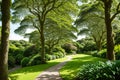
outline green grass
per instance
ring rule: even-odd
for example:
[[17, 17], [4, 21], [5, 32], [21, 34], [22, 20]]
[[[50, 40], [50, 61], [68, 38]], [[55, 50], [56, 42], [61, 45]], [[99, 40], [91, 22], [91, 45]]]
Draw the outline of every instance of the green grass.
[[49, 61], [47, 64], [43, 64], [29, 67], [25, 67], [17, 70], [9, 74], [9, 76], [11, 79], [12, 80], [35, 80], [35, 79], [40, 73], [48, 68], [57, 64], [67, 59], [66, 57], [64, 58], [58, 59]]
[[75, 77], [77, 73], [80, 69], [81, 66], [85, 64], [91, 64], [97, 61], [105, 61], [105, 59], [97, 58], [98, 57], [93, 57], [89, 55], [81, 54], [76, 54], [78, 55], [74, 55], [72, 60], [67, 63], [60, 71], [60, 74], [64, 80], [74, 80]]

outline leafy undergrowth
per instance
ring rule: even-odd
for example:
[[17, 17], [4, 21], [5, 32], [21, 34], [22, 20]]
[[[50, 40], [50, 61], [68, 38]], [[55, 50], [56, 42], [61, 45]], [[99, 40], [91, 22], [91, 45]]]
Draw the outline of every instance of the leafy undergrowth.
[[93, 57], [89, 55], [81, 54], [77, 54], [75, 55], [74, 55], [72, 60], [67, 63], [60, 71], [60, 75], [62, 76], [63, 80], [75, 80], [73, 79], [77, 76], [76, 75], [80, 69], [81, 66], [82, 68], [82, 65], [95, 63], [97, 61], [107, 61], [105, 59], [97, 58], [98, 57]]
[[9, 74], [9, 78], [12, 80], [33, 80], [43, 71], [49, 68], [50, 67], [55, 65], [61, 62], [62, 62], [67, 59], [66, 57], [64, 58], [62, 58], [54, 60], [49, 61], [47, 64], [43, 64], [34, 66], [26, 67], [19, 69]]

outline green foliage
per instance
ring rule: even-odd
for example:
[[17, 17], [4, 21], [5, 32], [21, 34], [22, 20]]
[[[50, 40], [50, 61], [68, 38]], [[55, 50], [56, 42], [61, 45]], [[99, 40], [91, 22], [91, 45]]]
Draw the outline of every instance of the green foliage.
[[17, 54], [15, 58], [17, 66], [18, 65], [20, 65], [21, 61], [24, 57], [22, 54]]
[[72, 43], [67, 43], [62, 46], [62, 47], [65, 51], [67, 53], [72, 53], [72, 51], [77, 51], [77, 47]]
[[106, 58], [107, 49], [104, 49], [100, 51], [99, 51], [98, 55], [99, 54], [101, 58]]
[[28, 66], [28, 64], [30, 60], [28, 57], [24, 57], [21, 61], [21, 66], [24, 67]]
[[38, 54], [37, 54], [31, 58], [28, 64], [28, 66], [30, 66], [37, 65], [41, 63], [41, 56]]
[[89, 64], [85, 65], [82, 66], [82, 70], [81, 68], [77, 75], [77, 79], [75, 80], [97, 80], [95, 79], [100, 80], [116, 80], [120, 79], [120, 61], [117, 61], [113, 62], [107, 61], [106, 63], [102, 62], [97, 62], [93, 64]]
[[45, 57], [46, 61], [52, 60], [52, 55], [46, 54]]
[[39, 51], [35, 45], [33, 45], [29, 47], [24, 51], [23, 56], [28, 57], [38, 53]]
[[116, 45], [114, 49], [115, 53], [116, 60], [120, 60], [120, 45]]
[[16, 66], [15, 65], [15, 61], [14, 57], [10, 55], [8, 58], [8, 64], [9, 68]]
[[78, 51], [81, 52], [86, 52], [84, 53], [91, 51], [97, 50], [95, 43], [92, 39], [88, 38], [86, 38], [84, 39], [83, 39], [76, 41], [80, 44], [80, 48], [78, 48]]

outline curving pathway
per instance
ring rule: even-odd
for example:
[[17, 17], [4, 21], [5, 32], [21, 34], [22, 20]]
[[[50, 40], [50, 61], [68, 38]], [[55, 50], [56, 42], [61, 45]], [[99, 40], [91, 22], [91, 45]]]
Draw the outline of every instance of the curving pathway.
[[52, 67], [51, 67], [40, 74], [35, 80], [62, 80], [62, 78], [60, 76], [59, 71], [66, 63], [72, 59], [72, 56], [67, 56], [68, 59], [67, 60], [56, 65]]

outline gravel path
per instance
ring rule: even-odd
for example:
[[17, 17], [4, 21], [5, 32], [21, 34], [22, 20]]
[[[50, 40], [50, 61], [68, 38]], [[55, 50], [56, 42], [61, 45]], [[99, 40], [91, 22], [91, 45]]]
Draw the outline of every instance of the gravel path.
[[72, 59], [71, 55], [70, 57], [69, 55], [67, 60], [56, 65], [52, 67], [51, 67], [40, 74], [35, 80], [62, 80], [62, 78], [60, 76], [59, 71], [66, 63]]

